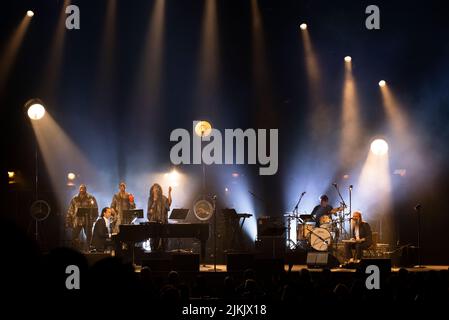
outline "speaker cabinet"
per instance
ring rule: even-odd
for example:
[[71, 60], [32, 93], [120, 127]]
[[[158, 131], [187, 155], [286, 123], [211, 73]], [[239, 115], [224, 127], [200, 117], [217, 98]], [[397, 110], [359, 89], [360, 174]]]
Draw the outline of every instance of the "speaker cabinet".
[[264, 258], [268, 258], [277, 259], [285, 257], [286, 249], [286, 241], [284, 236], [263, 236], [258, 238], [258, 239], [255, 243], [255, 248], [258, 256]]

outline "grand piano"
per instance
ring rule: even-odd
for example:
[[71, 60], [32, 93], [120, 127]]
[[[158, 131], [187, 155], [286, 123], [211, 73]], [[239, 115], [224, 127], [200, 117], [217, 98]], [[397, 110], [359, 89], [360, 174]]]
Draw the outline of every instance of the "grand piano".
[[201, 244], [201, 258], [205, 258], [206, 246], [206, 242], [209, 237], [209, 223], [186, 223], [164, 224], [153, 222], [147, 222], [140, 224], [124, 224], [119, 226], [119, 233], [113, 236], [113, 241], [115, 242], [116, 252], [121, 252], [121, 244], [125, 243], [133, 247], [135, 243], [144, 241], [150, 238], [156, 237], [163, 238], [195, 238], [199, 240]]

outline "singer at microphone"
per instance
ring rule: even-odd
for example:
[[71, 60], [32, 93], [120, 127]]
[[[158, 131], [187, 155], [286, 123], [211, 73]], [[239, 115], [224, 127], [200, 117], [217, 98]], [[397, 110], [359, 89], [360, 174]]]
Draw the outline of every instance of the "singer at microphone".
[[345, 243], [345, 256], [347, 260], [351, 261], [352, 257], [352, 250], [354, 249], [356, 254], [355, 256], [357, 260], [360, 260], [362, 257], [363, 250], [369, 248], [372, 243], [372, 234], [371, 230], [370, 225], [362, 220], [362, 215], [360, 211], [354, 211], [353, 216], [350, 220], [351, 220], [351, 232], [353, 243]]

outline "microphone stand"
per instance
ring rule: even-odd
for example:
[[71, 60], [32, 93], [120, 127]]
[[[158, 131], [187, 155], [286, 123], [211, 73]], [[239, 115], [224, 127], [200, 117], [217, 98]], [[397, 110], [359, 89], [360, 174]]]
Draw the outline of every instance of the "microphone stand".
[[[298, 212], [298, 208], [301, 201], [306, 192], [302, 192], [297, 203], [296, 204], [292, 212], [294, 213], [295, 221], [295, 230], [297, 230], [298, 224], [299, 215]], [[288, 222], [287, 233], [288, 231], [287, 239], [287, 243], [293, 242], [294, 246], [296, 246], [298, 242], [298, 239], [296, 239], [296, 243], [294, 243], [291, 239], [291, 218], [287, 218]]]
[[418, 250], [418, 265], [414, 266], [416, 268], [423, 268], [425, 267], [421, 265], [421, 243], [420, 239], [421, 221], [420, 217], [421, 215], [421, 208], [422, 208], [420, 204], [417, 204], [414, 209], [417, 213], [417, 220], [418, 228], [417, 232]]
[[[343, 206], [343, 208], [346, 208], [346, 204], [341, 194], [337, 184], [333, 184], [341, 200], [341, 202]], [[343, 210], [343, 224], [340, 220], [340, 229], [339, 233], [343, 236], [343, 232], [344, 216], [345, 216], [344, 209]], [[335, 240], [335, 249], [337, 252], [338, 248], [338, 238], [336, 242]]]
[[[350, 185], [349, 188], [349, 220], [350, 218], [349, 223], [349, 229], [350, 231], [348, 232], [351, 233], [351, 225], [352, 213], [352, 195], [353, 185]], [[350, 237], [351, 237], [351, 235], [350, 233]]]
[[216, 203], [216, 196], [214, 195], [212, 199], [213, 201], [213, 206], [214, 224], [214, 272], [217, 272], [217, 226]]
[[298, 208], [301, 201], [306, 192], [302, 192], [304, 193], [301, 193], [300, 197], [293, 210], [294, 213], [298, 213]]

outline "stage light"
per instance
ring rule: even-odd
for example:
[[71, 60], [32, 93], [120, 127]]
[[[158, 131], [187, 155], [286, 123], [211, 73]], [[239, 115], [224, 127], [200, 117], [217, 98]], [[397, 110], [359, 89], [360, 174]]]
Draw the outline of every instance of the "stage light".
[[301, 31], [302, 30], [306, 30], [307, 28], [307, 24], [306, 23], [302, 23], [300, 26]]
[[197, 121], [199, 122], [195, 125], [195, 132], [197, 135], [198, 136], [203, 137], [207, 136], [211, 133], [212, 129], [211, 125], [208, 121], [202, 120], [201, 121]]
[[174, 169], [172, 171], [165, 174], [166, 182], [170, 185], [174, 187], [179, 186], [179, 178], [180, 176], [178, 172]]
[[71, 187], [75, 186], [75, 184], [76, 174], [72, 172], [69, 172], [67, 175], [67, 186]]
[[26, 14], [27, 14], [28, 17], [33, 17], [34, 16], [34, 12], [32, 10], [28, 10]]
[[376, 155], [380, 156], [385, 155], [388, 151], [388, 143], [383, 139], [375, 139], [371, 144], [371, 151]]
[[11, 179], [15, 177], [15, 172], [13, 171], [8, 171], [8, 178], [9, 178]]
[[226, 192], [230, 191], [229, 190], [226, 186], [225, 191]]
[[344, 58], [345, 62], [349, 62], [348, 63], [352, 61], [352, 60], [351, 56], [347, 56]]
[[43, 118], [45, 114], [45, 108], [42, 102], [38, 99], [30, 99], [25, 105], [27, 112], [28, 115], [31, 120], [39, 120]]
[[384, 80], [380, 80], [382, 81], [378, 81], [380, 82], [378, 83], [380, 87], [382, 87], [386, 86], [386, 81]]

